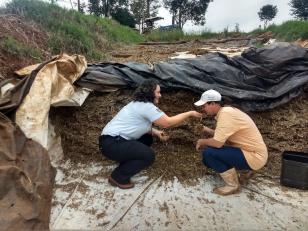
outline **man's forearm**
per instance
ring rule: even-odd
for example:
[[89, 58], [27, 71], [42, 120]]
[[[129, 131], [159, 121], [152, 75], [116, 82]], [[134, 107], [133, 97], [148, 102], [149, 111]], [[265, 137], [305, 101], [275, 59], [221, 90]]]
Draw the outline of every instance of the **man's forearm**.
[[203, 146], [208, 146], [218, 148], [220, 148], [225, 144], [212, 138], [208, 138], [210, 139], [203, 139], [202, 142]]
[[214, 136], [215, 130], [212, 129], [208, 127], [204, 126], [204, 132], [210, 135], [210, 136]]

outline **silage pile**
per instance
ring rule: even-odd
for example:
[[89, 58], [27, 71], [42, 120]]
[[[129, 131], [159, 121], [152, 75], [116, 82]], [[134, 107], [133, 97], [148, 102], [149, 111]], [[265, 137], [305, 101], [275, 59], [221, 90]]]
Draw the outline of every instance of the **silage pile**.
[[[103, 94], [101, 93], [95, 93], [90, 96], [82, 107], [78, 108], [61, 108], [53, 109], [51, 115], [52, 121], [56, 126], [56, 131], [61, 135], [63, 148], [65, 157], [70, 159], [74, 162], [87, 161], [91, 162], [95, 161], [107, 166], [114, 163], [106, 159], [99, 153], [98, 146], [98, 138], [104, 125], [125, 105], [130, 101], [133, 90], [120, 90], [116, 92]], [[301, 96], [282, 106], [268, 111], [262, 112], [249, 113], [256, 123], [260, 130], [268, 147], [269, 153], [269, 160], [267, 165], [259, 171], [260, 173], [273, 178], [277, 178], [280, 174], [281, 164], [281, 154], [286, 150], [308, 152], [307, 137], [308, 139], [308, 92]], [[183, 182], [188, 182], [193, 181], [207, 173], [205, 168], [202, 163], [202, 158], [200, 153], [195, 150], [195, 143], [199, 136], [194, 133], [194, 126], [201, 121], [190, 120], [174, 128], [164, 129], [172, 137], [169, 141], [165, 143], [155, 140], [153, 147], [156, 153], [156, 161], [150, 168], [146, 170], [146, 174], [153, 178], [163, 175], [164, 178], [168, 180], [176, 177]], [[163, 96], [159, 107], [169, 115], [173, 115], [190, 110], [194, 110], [193, 102], [198, 99], [198, 95], [185, 91], [173, 91], [169, 92], [163, 92]], [[214, 120], [210, 118], [206, 118], [201, 122], [209, 126], [214, 126]]]

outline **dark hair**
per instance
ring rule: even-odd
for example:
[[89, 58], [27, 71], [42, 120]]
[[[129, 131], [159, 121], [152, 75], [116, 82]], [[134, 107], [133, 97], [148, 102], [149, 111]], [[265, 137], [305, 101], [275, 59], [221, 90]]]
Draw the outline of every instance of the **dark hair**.
[[159, 82], [153, 79], [146, 79], [148, 80], [144, 80], [142, 83], [136, 90], [133, 97], [133, 101], [144, 102], [152, 102], [153, 104], [155, 97], [154, 92]]
[[219, 106], [231, 105], [232, 101], [229, 97], [223, 96], [222, 95], [221, 101], [211, 101], [207, 103], [215, 103], [221, 105]]

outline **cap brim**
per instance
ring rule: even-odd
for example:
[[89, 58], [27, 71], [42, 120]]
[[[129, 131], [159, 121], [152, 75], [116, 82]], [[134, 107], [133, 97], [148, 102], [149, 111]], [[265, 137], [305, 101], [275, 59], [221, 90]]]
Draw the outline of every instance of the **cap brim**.
[[196, 106], [201, 106], [205, 104], [207, 102], [205, 102], [201, 100], [198, 101], [193, 104]]

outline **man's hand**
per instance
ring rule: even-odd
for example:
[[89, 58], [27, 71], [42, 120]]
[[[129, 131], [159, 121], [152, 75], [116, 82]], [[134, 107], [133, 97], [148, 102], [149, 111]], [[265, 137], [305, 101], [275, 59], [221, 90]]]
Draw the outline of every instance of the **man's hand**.
[[205, 132], [204, 129], [206, 127], [201, 124], [197, 124], [194, 128], [194, 133], [197, 135], [199, 135]]
[[198, 135], [199, 133], [199, 135], [205, 133], [211, 136], [215, 135], [214, 134], [214, 130], [208, 127], [201, 124], [197, 124], [194, 128], [194, 133]]
[[205, 149], [203, 148], [207, 145], [204, 143], [205, 139], [198, 139], [196, 145], [196, 150], [199, 151], [203, 149]]
[[199, 139], [196, 144], [196, 150], [199, 151], [202, 149], [203, 149], [207, 146], [217, 148], [221, 148], [224, 144], [224, 142], [221, 142], [216, 140], [212, 138], [207, 138], [209, 139]]
[[214, 136], [214, 132], [216, 132], [214, 130], [208, 127], [204, 126], [203, 127], [203, 132], [204, 132], [211, 136]]

